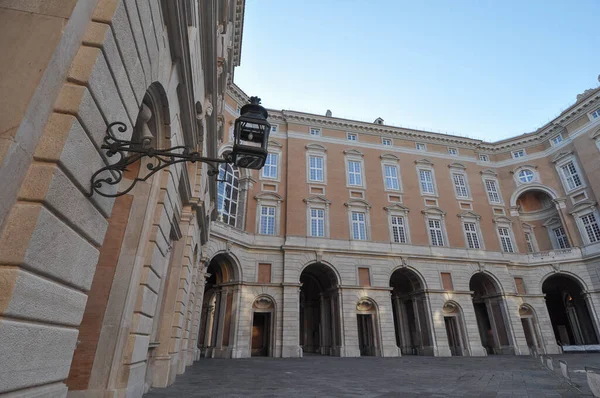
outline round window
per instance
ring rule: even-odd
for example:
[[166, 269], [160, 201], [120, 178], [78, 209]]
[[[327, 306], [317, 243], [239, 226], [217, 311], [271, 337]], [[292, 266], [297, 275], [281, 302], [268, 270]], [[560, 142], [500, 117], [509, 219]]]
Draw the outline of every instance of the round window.
[[528, 183], [532, 181], [534, 177], [534, 172], [528, 169], [525, 169], [520, 171], [518, 176], [520, 181], [524, 183]]

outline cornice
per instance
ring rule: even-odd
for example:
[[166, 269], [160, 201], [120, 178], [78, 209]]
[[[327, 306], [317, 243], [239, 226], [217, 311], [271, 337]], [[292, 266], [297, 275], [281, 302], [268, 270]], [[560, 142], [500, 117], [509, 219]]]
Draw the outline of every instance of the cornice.
[[233, 37], [233, 66], [240, 66], [242, 44], [244, 20], [245, 0], [235, 0], [235, 8], [233, 24], [233, 28], [234, 32]]
[[[443, 145], [453, 145], [462, 148], [468, 148], [480, 152], [490, 154], [504, 152], [513, 148], [530, 146], [542, 143], [550, 136], [565, 131], [567, 125], [592, 108], [600, 99], [600, 87], [592, 89], [584, 98], [581, 98], [573, 105], [551, 121], [533, 132], [494, 142], [490, 142], [445, 134], [377, 124], [352, 120], [287, 110], [269, 109], [269, 119], [282, 122], [335, 128], [341, 130], [393, 137], [401, 137], [411, 140]], [[248, 101], [248, 96], [236, 85], [232, 84], [229, 91], [235, 99], [244, 103]]]

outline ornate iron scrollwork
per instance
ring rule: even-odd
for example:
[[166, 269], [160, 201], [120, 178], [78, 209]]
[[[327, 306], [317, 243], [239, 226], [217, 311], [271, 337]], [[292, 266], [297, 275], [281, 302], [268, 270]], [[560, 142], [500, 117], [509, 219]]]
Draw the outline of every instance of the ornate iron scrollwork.
[[[102, 147], [106, 151], [106, 155], [109, 159], [118, 156], [118, 160], [96, 171], [91, 178], [91, 187], [88, 196], [90, 197], [95, 193], [107, 197], [117, 197], [129, 193], [139, 181], [145, 181], [157, 172], [171, 165], [184, 162], [202, 162], [208, 164], [210, 168], [208, 175], [213, 176], [218, 174], [218, 168], [215, 164], [231, 162], [231, 157], [223, 158], [216, 158], [202, 157], [199, 152], [191, 151], [187, 146], [177, 146], [166, 149], [156, 149], [150, 146], [151, 140], [145, 137], [140, 141], [130, 141], [119, 139], [113, 132], [114, 127], [121, 133], [127, 132], [127, 126], [121, 122], [113, 122], [107, 128]], [[143, 177], [136, 177], [128, 188], [115, 194], [102, 192], [101, 188], [105, 185], [112, 186], [118, 185], [123, 180], [123, 174], [129, 166], [145, 157], [153, 159], [155, 163], [147, 163], [146, 168], [150, 171]], [[101, 175], [108, 172], [109, 176]]]

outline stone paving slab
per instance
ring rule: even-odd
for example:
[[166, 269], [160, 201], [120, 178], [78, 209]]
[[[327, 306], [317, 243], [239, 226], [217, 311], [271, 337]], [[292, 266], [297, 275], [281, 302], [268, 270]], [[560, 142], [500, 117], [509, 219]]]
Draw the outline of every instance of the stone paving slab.
[[296, 359], [258, 358], [232, 360], [214, 359], [202, 360], [187, 368], [186, 373], [178, 376], [176, 381], [171, 387], [164, 389], [154, 389], [144, 396], [148, 398], [173, 397], [402, 397], [570, 397], [590, 396], [589, 391], [581, 392], [562, 382], [561, 378], [541, 366], [538, 360], [530, 357], [508, 356], [435, 358], [431, 357], [375, 358], [342, 358], [312, 356]]

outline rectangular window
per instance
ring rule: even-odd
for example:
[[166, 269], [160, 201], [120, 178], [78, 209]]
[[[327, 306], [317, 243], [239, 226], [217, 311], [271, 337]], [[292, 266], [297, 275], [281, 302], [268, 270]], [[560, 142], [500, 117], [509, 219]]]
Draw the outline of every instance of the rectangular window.
[[592, 243], [600, 241], [600, 228], [597, 220], [594, 213], [590, 213], [581, 217], [581, 220], [586, 231], [590, 243]]
[[348, 179], [349, 185], [358, 186], [363, 186], [362, 182], [361, 163], [358, 161], [350, 161], [349, 159], [348, 164]]
[[407, 243], [406, 237], [406, 233], [404, 221], [404, 218], [399, 216], [393, 216], [391, 217], [393, 241], [396, 243]]
[[451, 155], [458, 155], [458, 150], [457, 148], [453, 148], [449, 147], [448, 149], [448, 153]]
[[551, 138], [552, 145], [556, 145], [560, 144], [563, 140], [562, 135], [558, 134], [560, 135], [554, 136], [556, 137]]
[[525, 154], [526, 154], [524, 149], [520, 149], [512, 152], [512, 157], [516, 159], [516, 158], [520, 158], [525, 156]]
[[525, 294], [526, 294], [526, 292], [523, 279], [519, 277], [514, 277], [517, 293], [522, 295]]
[[553, 231], [556, 241], [558, 248], [563, 249], [568, 248], [571, 246], [570, 245], [564, 229], [561, 225], [561, 227], [554, 228]]
[[571, 191], [581, 186], [582, 186], [582, 181], [572, 160], [564, 165], [563, 164], [560, 168], [567, 186], [567, 191]]
[[431, 239], [431, 244], [434, 246], [444, 246], [444, 241], [443, 237], [441, 221], [434, 219], [429, 219], [428, 221], [429, 231]]
[[467, 222], [465, 222], [464, 225], [465, 235], [466, 233], [467, 244], [470, 249], [479, 249], [481, 248], [477, 231], [477, 227], [475, 223]]
[[479, 156], [479, 160], [485, 162], [489, 162], [489, 158], [488, 155], [484, 154], [480, 154]]
[[278, 125], [274, 124], [270, 126], [272, 127], [271, 128], [270, 132], [273, 133], [278, 133]]
[[271, 264], [267, 263], [259, 263], [258, 268], [258, 283], [271, 283]]
[[384, 166], [385, 174], [385, 179], [386, 189], [393, 190], [399, 190], [398, 170], [397, 166], [391, 165], [386, 165]]
[[423, 143], [416, 143], [416, 149], [422, 151], [426, 151], [426, 145]]
[[505, 227], [498, 227], [498, 232], [501, 242], [503, 252], [512, 253], [514, 253], [514, 250], [511, 238], [509, 229]]
[[496, 181], [494, 180], [490, 180], [486, 179], [485, 181], [485, 185], [489, 201], [492, 203], [501, 203], [501, 199], [499, 193]]
[[267, 178], [277, 178], [278, 156], [277, 154], [269, 153], [266, 158], [264, 166], [262, 169], [262, 177]]
[[442, 284], [443, 289], [447, 291], [453, 291], [453, 285], [451, 275], [451, 273], [447, 272], [441, 272]]
[[455, 191], [457, 198], [469, 198], [469, 194], [467, 185], [466, 180], [464, 175], [459, 173], [453, 173], [453, 179], [455, 190]]
[[310, 209], [310, 214], [311, 236], [314, 237], [325, 237], [325, 213], [324, 209]]
[[382, 138], [382, 144], [385, 146], [392, 146], [392, 140], [388, 138]]
[[321, 136], [321, 129], [317, 128], [310, 128], [310, 135], [315, 136]]
[[259, 233], [266, 235], [275, 235], [275, 214], [276, 208], [273, 206], [261, 206], [260, 221], [260, 226]]
[[526, 232], [524, 233], [525, 237], [525, 241], [527, 245], [527, 248], [528, 252], [532, 253], [535, 252], [534, 246], [533, 243], [532, 236], [530, 232]]
[[323, 170], [324, 170], [323, 164], [324, 162], [324, 158], [320, 156], [309, 156], [309, 181], [322, 182], [324, 181], [324, 174]]
[[419, 171], [419, 175], [422, 194], [433, 194], [435, 193], [435, 189], [434, 187], [432, 171], [428, 170], [420, 169]]
[[353, 133], [347, 133], [347, 139], [350, 141], [357, 141], [357, 134]]
[[369, 268], [358, 267], [358, 271], [359, 281], [359, 286], [363, 286], [367, 287], [371, 286], [370, 279], [370, 272]]
[[591, 115], [592, 119], [596, 119], [600, 117], [600, 109], [597, 109], [597, 110], [591, 113]]
[[351, 212], [352, 222], [352, 231], [353, 239], [358, 240], [366, 240], [366, 230], [365, 213], [359, 212]]

